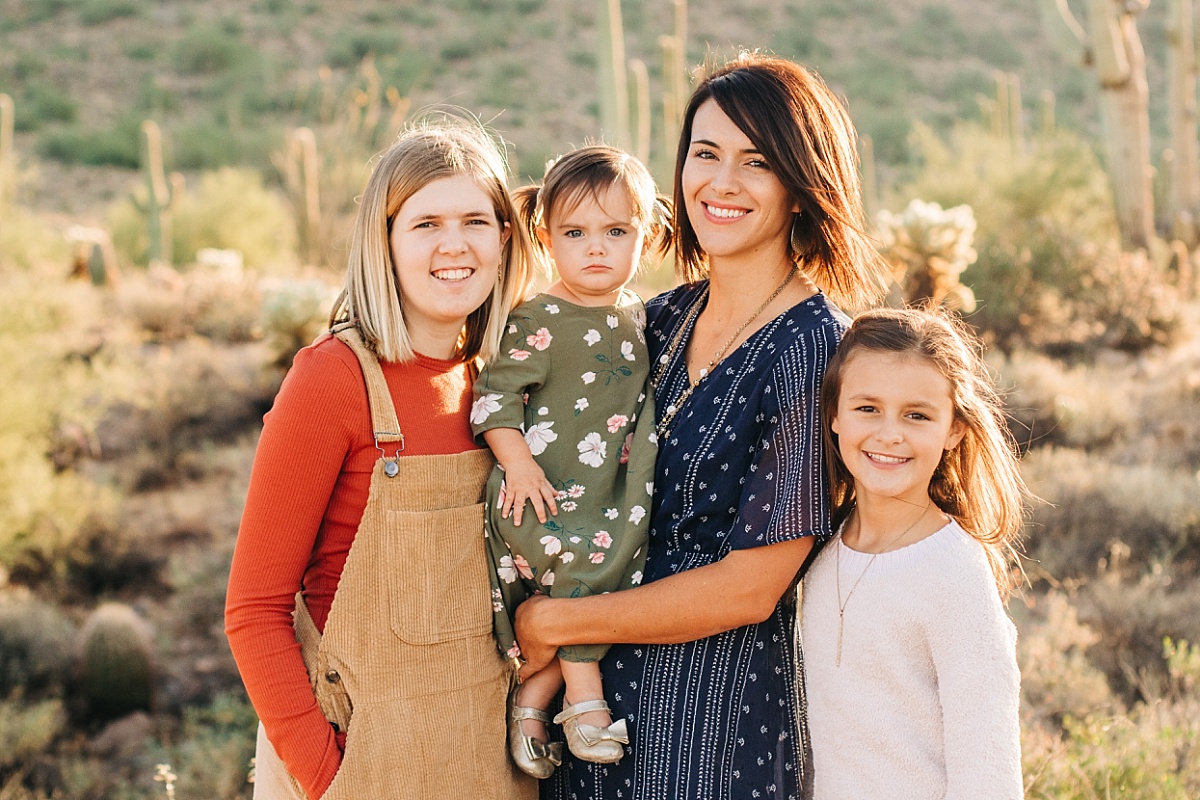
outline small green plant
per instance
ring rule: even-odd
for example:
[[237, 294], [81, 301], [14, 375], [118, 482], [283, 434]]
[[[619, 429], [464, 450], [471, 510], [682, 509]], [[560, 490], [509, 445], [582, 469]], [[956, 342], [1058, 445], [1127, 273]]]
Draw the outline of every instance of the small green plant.
[[141, 3], [136, 0], [83, 0], [78, 5], [77, 13], [81, 23], [86, 26], [96, 26], [117, 19], [139, 16], [141, 12]]
[[273, 355], [273, 363], [282, 367], [290, 366], [296, 352], [313, 341], [327, 325], [329, 312], [337, 290], [319, 280], [270, 280], [263, 283], [262, 326], [265, 337]]
[[64, 730], [65, 718], [62, 702], [56, 699], [50, 699], [28, 704], [12, 699], [0, 701], [0, 771], [22, 764], [33, 757], [45, 752], [48, 747]]
[[8, 697], [16, 693], [31, 695], [44, 691], [54, 692], [62, 688], [69, 674], [75, 630], [69, 619], [54, 605], [33, 599], [13, 600], [0, 595], [0, 697]]
[[129, 606], [118, 603], [106, 603], [94, 610], [85, 623], [81, 632], [80, 655], [80, 690], [90, 718], [102, 720], [116, 719], [132, 712], [150, 710], [153, 702], [155, 670], [151, 636], [148, 624]]

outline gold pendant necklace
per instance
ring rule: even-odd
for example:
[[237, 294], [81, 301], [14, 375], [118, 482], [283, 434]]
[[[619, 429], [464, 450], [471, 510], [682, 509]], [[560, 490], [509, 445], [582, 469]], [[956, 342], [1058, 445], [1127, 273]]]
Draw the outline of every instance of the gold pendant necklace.
[[[722, 360], [727, 350], [738, 337], [782, 292], [796, 275], [797, 267], [793, 265], [782, 282], [745, 322], [741, 324], [716, 352], [706, 366], [700, 370], [697, 378], [689, 383], [674, 402], [668, 405], [656, 426], [656, 434], [659, 440], [663, 440], [670, 432], [670, 424], [682, 406], [698, 386], [711, 372], [715, 365]], [[709, 292], [709, 286], [706, 286], [701, 297], [694, 303], [687, 316], [677, 330], [667, 350], [660, 358], [658, 367], [651, 381], [652, 392], [656, 392], [658, 385], [679, 348], [686, 332], [697, 317]]]
[[[835, 555], [835, 581], [839, 614], [836, 647], [835, 666], [840, 667], [843, 636], [844, 612], [853, 593], [879, 554], [879, 552], [873, 553], [867, 564], [849, 590], [844, 601], [842, 600], [840, 586], [840, 553], [844, 546], [843, 535], [839, 535]], [[922, 520], [932, 503], [931, 497], [917, 519], [899, 534], [888, 542], [881, 552], [886, 552], [906, 535]]]

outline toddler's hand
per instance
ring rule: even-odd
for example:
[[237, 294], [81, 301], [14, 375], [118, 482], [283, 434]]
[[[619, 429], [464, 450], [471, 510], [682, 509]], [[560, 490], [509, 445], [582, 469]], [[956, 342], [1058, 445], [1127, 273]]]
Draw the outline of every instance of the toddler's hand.
[[547, 506], [552, 514], [557, 515], [557, 507], [555, 502], [556, 490], [546, 479], [542, 470], [535, 461], [531, 459], [505, 468], [505, 495], [502, 507], [502, 517], [506, 519], [512, 514], [514, 526], [521, 526], [525, 502], [530, 502], [540, 523], [546, 523], [546, 510]]

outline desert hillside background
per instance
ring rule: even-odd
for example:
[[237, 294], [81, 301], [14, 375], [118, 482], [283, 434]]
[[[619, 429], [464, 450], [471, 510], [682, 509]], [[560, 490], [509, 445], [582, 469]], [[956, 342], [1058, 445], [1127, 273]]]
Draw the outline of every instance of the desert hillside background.
[[[260, 423], [295, 351], [319, 333], [340, 275], [346, 233], [372, 158], [417, 111], [447, 103], [475, 112], [507, 139], [514, 184], [540, 175], [546, 159], [600, 135], [638, 151], [669, 187], [675, 114], [697, 64], [760, 47], [813, 66], [845, 100], [858, 129], [872, 230], [898, 273], [893, 302], [932, 296], [960, 310], [987, 341], [1036, 503], [1025, 530], [1024, 584], [1008, 607], [1019, 628], [1025, 782], [1029, 798], [1192, 798], [1200, 796], [1200, 305], [1195, 253], [1200, 204], [1181, 191], [1197, 172], [1194, 68], [1169, 43], [1195, 50], [1192, 0], [1112, 4], [1135, 19], [1148, 90], [1145, 198], [1130, 186], [1109, 145], [1120, 139], [1101, 90], [1104, 44], [1093, 41], [1088, 63], [1050, 0], [836, 0], [585, 2], [558, 0], [241, 0], [0, 0], [0, 800], [248, 799], [255, 722], [222, 634], [225, 581]], [[645, 296], [674, 284], [669, 262], [641, 278]], [[1132, 201], [1151, 216], [1140, 238], [1122, 214]], [[1068, 1], [1086, 33], [1088, 3]]]

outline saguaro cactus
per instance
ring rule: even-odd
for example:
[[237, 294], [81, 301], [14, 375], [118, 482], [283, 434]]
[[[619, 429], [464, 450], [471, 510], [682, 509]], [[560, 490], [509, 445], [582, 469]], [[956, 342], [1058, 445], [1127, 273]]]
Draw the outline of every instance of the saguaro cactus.
[[1171, 142], [1166, 216], [1172, 237], [1181, 240], [1191, 249], [1200, 244], [1200, 154], [1197, 142], [1197, 83], [1196, 34], [1194, 16], [1194, 0], [1172, 0], [1167, 34], [1168, 44], [1169, 107]]
[[119, 603], [107, 603], [94, 610], [81, 631], [80, 664], [81, 687], [89, 714], [98, 719], [113, 719], [137, 711], [151, 709], [153, 690], [154, 664], [150, 631], [147, 624], [129, 606]]
[[629, 102], [623, 29], [620, 0], [598, 0], [598, 86], [599, 90], [602, 134], [607, 142], [627, 147], [630, 140], [629, 127]]
[[303, 127], [294, 129], [288, 136], [286, 151], [279, 160], [285, 183], [294, 207], [300, 254], [306, 263], [313, 264], [319, 260], [319, 232], [321, 222], [319, 196], [319, 166], [315, 134], [310, 128]]
[[13, 154], [14, 108], [14, 103], [10, 95], [0, 93], [0, 210], [7, 208], [12, 201], [13, 187], [16, 173]]
[[1153, 202], [1149, 128], [1148, 89], [1144, 51], [1136, 27], [1136, 16], [1146, 8], [1150, 0], [1087, 0], [1088, 28], [1086, 32], [1072, 14], [1066, 0], [1041, 0], [1052, 37], [1085, 65], [1094, 69], [1101, 91], [1101, 109], [1108, 169], [1113, 188], [1122, 244], [1129, 248], [1146, 248], [1153, 238]]
[[149, 263], [170, 265], [172, 258], [172, 214], [176, 199], [177, 181], [168, 181], [164, 168], [161, 130], [153, 120], [144, 120], [141, 126], [142, 136], [142, 164], [146, 191], [144, 201], [135, 197], [135, 202], [147, 217], [149, 241]]

